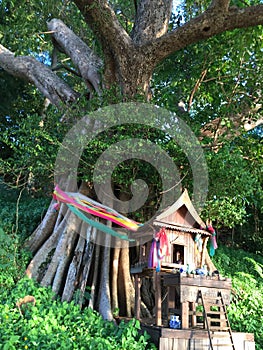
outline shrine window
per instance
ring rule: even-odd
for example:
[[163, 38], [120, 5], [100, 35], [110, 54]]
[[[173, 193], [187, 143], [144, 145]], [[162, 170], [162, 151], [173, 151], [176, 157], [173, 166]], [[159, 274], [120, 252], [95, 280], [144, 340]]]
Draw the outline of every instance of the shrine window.
[[182, 245], [172, 244], [172, 255], [173, 261], [171, 262], [178, 264], [184, 264], [184, 248], [186, 248]]

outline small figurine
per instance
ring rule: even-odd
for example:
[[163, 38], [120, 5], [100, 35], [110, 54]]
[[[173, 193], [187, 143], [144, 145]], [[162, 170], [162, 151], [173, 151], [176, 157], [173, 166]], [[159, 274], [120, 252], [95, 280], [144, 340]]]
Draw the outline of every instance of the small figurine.
[[171, 315], [171, 318], [169, 323], [170, 327], [171, 328], [176, 329], [180, 329], [181, 327], [181, 321], [179, 320], [179, 316], [175, 315]]

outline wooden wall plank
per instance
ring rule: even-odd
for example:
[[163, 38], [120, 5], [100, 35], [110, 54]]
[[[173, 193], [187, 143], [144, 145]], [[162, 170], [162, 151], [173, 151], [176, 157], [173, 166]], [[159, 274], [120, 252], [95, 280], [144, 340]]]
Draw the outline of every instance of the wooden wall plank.
[[140, 316], [141, 300], [141, 295], [140, 290], [141, 284], [141, 280], [138, 274], [135, 274], [135, 318], [139, 320], [140, 320]]

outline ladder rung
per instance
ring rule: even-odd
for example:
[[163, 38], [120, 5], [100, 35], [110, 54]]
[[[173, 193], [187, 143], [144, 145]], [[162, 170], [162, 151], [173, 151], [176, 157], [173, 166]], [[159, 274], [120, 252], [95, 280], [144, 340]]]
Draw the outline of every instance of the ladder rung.
[[212, 326], [221, 325], [228, 326], [229, 328], [229, 324], [226, 321], [225, 319], [217, 318], [213, 318], [207, 317], [207, 319], [211, 324]]
[[224, 327], [220, 326], [222, 327], [218, 326], [210, 326], [210, 328], [209, 326], [210, 330], [215, 331], [230, 331], [230, 328], [228, 327]]
[[207, 310], [206, 313], [210, 315], [220, 315], [224, 316], [227, 314], [225, 312], [219, 311], [213, 311]]
[[208, 316], [207, 315], [207, 319], [209, 322], [213, 322], [217, 324], [220, 323], [220, 324], [224, 323], [227, 324], [227, 320], [222, 318], [216, 318]]
[[212, 302], [216, 303], [217, 301], [222, 302], [222, 301], [221, 297], [217, 296], [213, 297], [204, 297], [203, 299], [207, 302]]
[[223, 324], [210, 323], [209, 326], [210, 330], [213, 330], [214, 332], [217, 331], [227, 331], [231, 328], [227, 325]]
[[229, 343], [225, 344], [221, 343], [223, 344], [219, 343], [215, 343], [217, 344], [212, 344], [214, 348], [215, 347], [222, 347], [220, 346], [228, 347], [232, 347], [233, 349], [233, 344]]
[[215, 334], [211, 334], [211, 338], [214, 339], [225, 339], [225, 338], [229, 339], [229, 333], [227, 332], [220, 332], [220, 335], [219, 333]]

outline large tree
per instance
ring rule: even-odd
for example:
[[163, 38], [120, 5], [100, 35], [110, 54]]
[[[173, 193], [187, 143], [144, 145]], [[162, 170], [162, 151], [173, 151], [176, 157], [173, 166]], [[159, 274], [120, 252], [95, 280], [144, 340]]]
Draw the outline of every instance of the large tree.
[[[152, 98], [151, 83], [155, 69], [169, 56], [181, 53], [192, 45], [229, 31], [257, 26], [263, 24], [263, 4], [249, 6], [242, 2], [229, 3], [231, 1], [219, 0], [199, 3], [188, 1], [184, 2], [180, 12], [172, 11], [172, 0], [153, 0], [127, 1], [120, 4], [116, 1], [96, 0], [75, 0], [73, 5], [70, 1], [54, 1], [44, 11], [35, 3], [34, 15], [40, 14], [41, 20], [47, 20], [47, 28], [39, 28], [40, 43], [27, 50], [19, 41], [12, 46], [22, 53], [18, 55], [11, 50], [12, 43], [7, 40], [13, 37], [5, 34], [5, 46], [0, 44], [0, 66], [9, 74], [33, 84], [46, 97], [46, 106], [50, 103], [63, 111], [71, 106], [76, 106], [85, 87], [85, 98], [89, 100], [96, 99], [98, 104], [107, 96], [107, 91], [112, 91], [124, 101], [138, 99], [148, 101]], [[90, 305], [98, 308], [105, 318], [111, 319], [113, 308], [120, 308], [123, 314], [131, 315], [133, 306], [133, 293], [132, 283], [129, 273], [129, 250], [126, 242], [112, 248], [108, 238], [100, 245], [93, 245], [96, 230], [86, 227], [69, 212], [65, 212], [63, 205], [59, 212], [54, 212], [52, 202], [42, 222], [28, 241], [28, 246], [34, 255], [27, 270], [29, 276], [35, 278], [44, 285], [51, 285], [53, 290], [62, 295], [63, 300], [71, 300], [75, 291], [80, 290], [83, 295], [87, 284], [92, 287]], [[252, 89], [250, 103], [245, 103], [243, 108], [237, 112], [232, 104], [233, 100], [229, 99], [225, 119], [215, 114], [213, 119], [204, 123], [199, 133], [200, 141], [209, 138], [213, 141], [207, 145], [217, 151], [220, 144], [220, 135], [229, 139], [245, 129], [250, 130], [262, 123], [262, 119], [258, 116], [261, 94]], [[31, 17], [17, 2], [2, 2], [3, 23], [6, 29], [15, 11], [22, 11], [26, 19]], [[194, 85], [186, 106], [178, 100], [182, 113], [189, 112], [193, 107], [194, 97], [206, 77], [208, 67], [204, 67]], [[41, 40], [46, 41], [47, 35], [51, 39], [53, 47], [52, 58], [45, 52], [41, 63], [37, 51], [41, 46]], [[94, 189], [83, 180], [78, 190], [92, 197]], [[70, 23], [73, 12], [72, 21], [78, 18], [81, 28]], [[70, 192], [78, 189], [71, 187], [71, 182], [64, 179]], [[65, 111], [62, 123], [69, 123], [68, 115]], [[84, 83], [81, 87], [77, 82], [70, 77], [75, 77]], [[70, 59], [71, 64], [64, 63], [65, 56]], [[236, 101], [237, 106], [244, 100], [240, 97]], [[51, 13], [56, 13], [58, 18], [51, 18]], [[108, 102], [117, 101], [112, 96]], [[226, 126], [226, 119], [230, 120], [230, 125]], [[126, 200], [125, 193], [119, 196]], [[196, 104], [195, 111], [201, 106]], [[17, 39], [18, 32], [13, 38]], [[182, 62], [182, 69], [186, 70]]]

